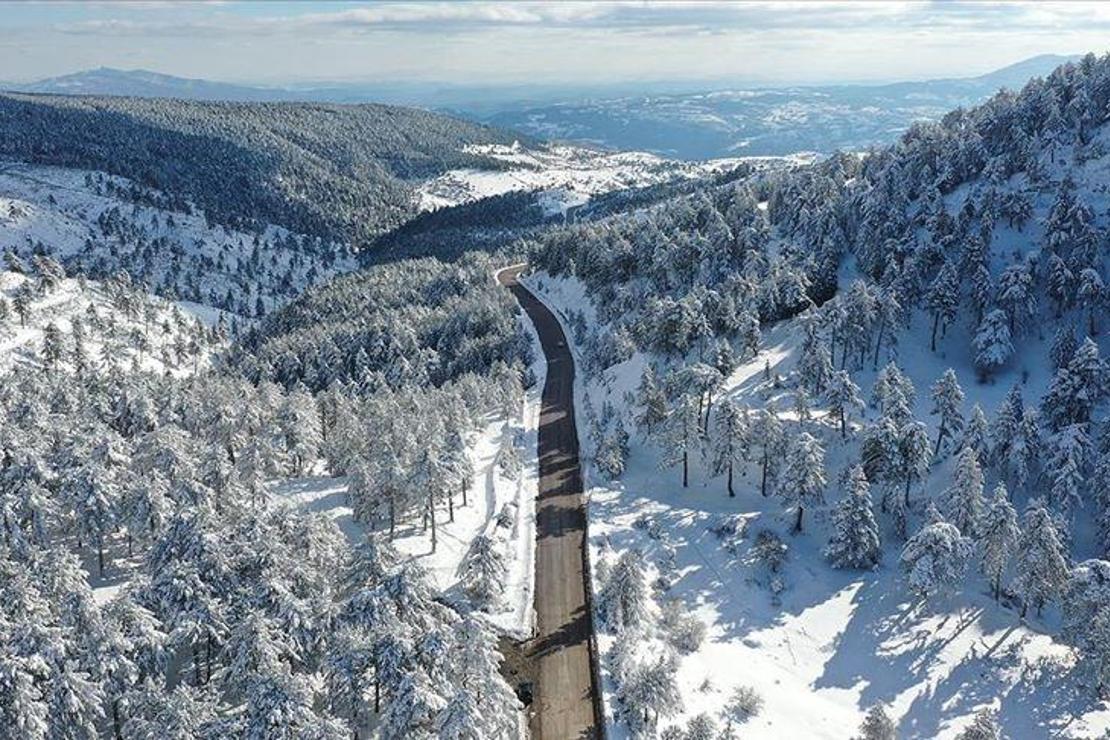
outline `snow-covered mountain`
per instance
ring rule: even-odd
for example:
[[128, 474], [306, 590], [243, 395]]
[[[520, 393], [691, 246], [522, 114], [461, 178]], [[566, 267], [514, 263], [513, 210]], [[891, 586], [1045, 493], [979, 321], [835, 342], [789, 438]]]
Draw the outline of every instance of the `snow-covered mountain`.
[[791, 154], [802, 151], [862, 150], [891, 142], [915, 121], [937, 120], [956, 107], [978, 104], [1002, 88], [1019, 89], [1031, 78], [1046, 74], [1070, 58], [1045, 54], [979, 77], [899, 83], [879, 86], [767, 87], [741, 87], [689, 93], [573, 100], [539, 106], [505, 107], [480, 119], [547, 140], [585, 142], [610, 148], [641, 150], [687, 159]]

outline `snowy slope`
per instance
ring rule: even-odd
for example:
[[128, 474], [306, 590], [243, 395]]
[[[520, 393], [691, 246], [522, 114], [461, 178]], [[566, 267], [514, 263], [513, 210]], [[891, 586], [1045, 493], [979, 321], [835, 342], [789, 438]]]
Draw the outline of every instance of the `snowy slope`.
[[34, 250], [52, 254], [66, 265], [69, 272], [101, 277], [123, 270], [156, 293], [249, 316], [285, 303], [308, 285], [355, 267], [350, 255], [331, 262], [312, 254], [313, 243], [272, 225], [257, 235], [209, 224], [203, 214], [190, 205], [184, 210], [169, 208], [170, 199], [121, 178], [91, 171], [0, 161], [0, 253], [10, 248], [25, 258]]
[[22, 364], [37, 367], [44, 365], [43, 351], [44, 332], [50, 324], [57, 328], [62, 342], [62, 357], [57, 367], [73, 370], [74, 366], [74, 321], [79, 321], [84, 331], [84, 345], [89, 367], [107, 373], [135, 368], [153, 372], [186, 375], [209, 366], [214, 355], [226, 346], [226, 340], [214, 326], [173, 303], [140, 293], [130, 292], [131, 301], [124, 307], [116, 297], [120, 292], [98, 282], [72, 278], [65, 279], [54, 289], [44, 293], [35, 287], [25, 322], [13, 307], [22, 286], [36, 286], [35, 278], [12, 272], [0, 271], [0, 297], [8, 308], [7, 315], [0, 317], [0, 375]]
[[[651, 185], [679, 179], [700, 177], [726, 171], [745, 161], [762, 161], [761, 158], [739, 159], [721, 159], [693, 162], [670, 159], [642, 152], [607, 152], [573, 146], [550, 145], [540, 148], [524, 148], [517, 144], [511, 145], [471, 145], [467, 150], [505, 163], [510, 166], [503, 171], [468, 169], [452, 170], [422, 184], [418, 190], [421, 211], [456, 205], [507, 192], [521, 190], [543, 190], [540, 203], [549, 214], [562, 213], [571, 207], [585, 203], [593, 196], [617, 190]], [[799, 155], [790, 161], [808, 161], [806, 155]], [[778, 158], [765, 158], [768, 163]]]
[[[1021, 620], [1015, 610], [994, 602], [982, 577], [972, 573], [961, 592], [921, 602], [907, 587], [897, 562], [901, 543], [884, 521], [882, 564], [873, 572], [834, 571], [820, 552], [828, 537], [827, 506], [812, 516], [804, 534], [790, 535], [792, 518], [779, 499], [760, 497], [757, 467], [737, 476], [737, 498], [728, 499], [722, 476], [714, 477], [695, 454], [688, 490], [675, 469], [659, 470], [659, 450], [638, 435], [627, 402], [649, 357], [639, 352], [633, 358], [580, 382], [581, 426], [605, 404], [612, 404], [633, 436], [627, 470], [622, 479], [608, 484], [591, 468], [587, 472], [594, 572], [603, 571], [630, 547], [640, 549], [649, 565], [649, 583], [664, 574], [673, 585], [666, 593], [708, 626], [708, 638], [696, 652], [680, 657], [678, 680], [685, 709], [659, 725], [681, 724], [704, 711], [719, 720], [735, 686], [753, 686], [766, 702], [759, 714], [734, 727], [744, 738], [843, 738], [853, 736], [870, 705], [883, 704], [905, 738], [954, 737], [983, 707], [995, 707], [1008, 737], [1094, 737], [1110, 728], [1110, 710], [1071, 674], [1072, 652], [1055, 638], [1059, 615], [1050, 608], [1042, 619]], [[759, 356], [735, 369], [724, 392], [747, 407], [775, 409], [791, 435], [804, 429], [820, 439], [827, 451], [827, 502], [840, 498], [839, 474], [858, 456], [859, 422], [843, 443], [833, 420], [817, 407], [810, 422], [799, 422], [793, 412], [793, 369], [799, 335], [793, 321], [766, 331]], [[935, 418], [928, 415], [928, 386], [951, 364], [968, 394], [964, 412], [977, 401], [991, 414], [1012, 383], [1026, 377], [1025, 398], [1039, 399], [1048, 381], [1045, 338], [1034, 337], [1020, 359], [990, 386], [976, 385], [969, 358], [930, 353], [926, 317], [918, 316], [900, 344], [900, 362], [918, 389], [916, 414], [935, 436]], [[528, 283], [565, 317], [580, 310], [595, 325], [590, 301], [581, 283], [539, 274]], [[751, 547], [760, 529], [774, 530], [789, 547], [787, 563], [774, 575], [756, 561]], [[726, 516], [743, 517], [747, 534], [730, 548], [711, 530]], [[950, 483], [951, 460], [935, 464], [921, 496], [933, 497]], [[627, 727], [613, 723], [612, 666], [603, 662], [611, 736], [626, 737]], [[638, 648], [642, 658], [662, 653], [661, 633], [656, 627]], [[852, 376], [867, 395], [875, 373], [868, 371]], [[583, 427], [583, 460], [591, 458], [593, 442]], [[603, 654], [613, 648], [613, 635], [600, 636]], [[922, 517], [917, 507], [909, 529], [914, 532]], [[966, 341], [949, 336], [953, 348]], [[1075, 557], [1085, 557], [1081, 541]]]

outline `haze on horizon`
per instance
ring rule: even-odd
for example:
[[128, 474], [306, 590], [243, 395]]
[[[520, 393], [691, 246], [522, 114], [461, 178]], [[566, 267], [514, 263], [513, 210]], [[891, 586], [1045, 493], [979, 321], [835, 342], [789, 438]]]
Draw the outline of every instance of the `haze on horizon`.
[[1070, 54], [1105, 50], [1110, 24], [1110, 5], [1092, 2], [1044, 3], [954, 2], [656, 2], [452, 2], [100, 2], [0, 3], [0, 80], [24, 82], [96, 67], [140, 68], [179, 76], [243, 83], [279, 85], [325, 81], [438, 83], [472, 86], [523, 85], [612, 85], [644, 82], [729, 80], [745, 84], [867, 82], [974, 76], [1042, 53]]

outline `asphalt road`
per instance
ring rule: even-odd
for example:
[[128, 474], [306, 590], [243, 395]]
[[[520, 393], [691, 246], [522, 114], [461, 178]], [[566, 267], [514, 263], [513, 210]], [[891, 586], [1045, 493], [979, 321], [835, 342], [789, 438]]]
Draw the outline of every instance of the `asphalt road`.
[[499, 272], [498, 281], [510, 289], [535, 326], [547, 360], [547, 373], [542, 395], [538, 440], [540, 477], [536, 513], [536, 575], [535, 594], [536, 634], [525, 650], [535, 664], [536, 685], [530, 726], [533, 738], [556, 740], [601, 737], [601, 718], [595, 715], [595, 691], [591, 666], [590, 636], [592, 627], [586, 596], [586, 573], [583, 556], [586, 533], [586, 516], [574, 413], [574, 363], [562, 330], [553, 313], [516, 280], [523, 267], [517, 266]]

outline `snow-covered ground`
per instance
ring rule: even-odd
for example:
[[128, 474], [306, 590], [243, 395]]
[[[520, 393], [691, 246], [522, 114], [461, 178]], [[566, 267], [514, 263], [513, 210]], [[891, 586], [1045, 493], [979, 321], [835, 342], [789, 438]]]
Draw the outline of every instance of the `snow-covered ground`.
[[[468, 148], [472, 152], [488, 156], [511, 165], [509, 169], [499, 171], [471, 169], [452, 170], [422, 184], [417, 193], [422, 211], [451, 206], [516, 190], [541, 190], [540, 203], [549, 214], [563, 213], [569, 208], [586, 203], [591, 197], [618, 190], [646, 186], [679, 179], [700, 177], [729, 170], [745, 159], [722, 159], [703, 161], [680, 161], [641, 152], [608, 152], [573, 146], [549, 145], [538, 148], [525, 148], [518, 145], [475, 145]], [[768, 161], [781, 161], [776, 158], [764, 158]]]
[[[424, 531], [417, 522], [400, 526], [393, 544], [398, 551], [420, 564], [428, 572], [431, 583], [450, 600], [466, 600], [459, 587], [462, 561], [475, 537], [482, 534], [492, 537], [502, 549], [508, 569], [503, 597], [485, 617], [501, 633], [523, 640], [531, 635], [533, 620], [535, 499], [538, 494], [538, 455], [537, 442], [540, 398], [545, 376], [545, 366], [539, 342], [528, 320], [520, 316], [536, 348], [533, 369], [538, 382], [526, 392], [520, 415], [508, 420], [491, 416], [485, 427], [471, 439], [470, 452], [475, 474], [467, 505], [461, 506], [461, 497], [455, 496], [455, 522], [449, 522], [445, 505], [438, 510], [437, 549], [431, 552], [430, 532]], [[329, 515], [353, 544], [362, 540], [367, 530], [353, 518], [346, 496], [348, 482], [345, 477], [316, 476], [274, 483], [271, 490], [277, 503]], [[502, 445], [514, 440], [521, 451], [522, 473], [517, 480], [504, 476], [496, 460]], [[508, 512], [511, 524], [503, 528], [497, 521], [502, 510]]]
[[[168, 301], [140, 293], [132, 295], [139, 299], [129, 304], [125, 310], [116, 303], [105, 286], [98, 282], [67, 278], [48, 292], [39, 291], [35, 277], [0, 270], [0, 297], [7, 308], [7, 316], [0, 315], [0, 375], [19, 365], [43, 366], [44, 333], [51, 323], [57, 328], [61, 353], [57, 366], [73, 369], [75, 359], [74, 321], [78, 319], [84, 331], [84, 347], [89, 366], [129, 370], [134, 367], [147, 371], [184, 375], [209, 366], [214, 353], [225, 347], [226, 341], [218, 337], [207, 319], [216, 319], [212, 312], [205, 312], [203, 318]], [[16, 297], [24, 284], [32, 289], [27, 316], [24, 322], [15, 308]]]
[[[742, 736], [754, 738], [845, 738], [854, 736], [869, 706], [883, 704], [905, 738], [952, 738], [984, 707], [994, 707], [1008, 737], [1095, 737], [1110, 729], [1110, 707], [1095, 700], [1092, 689], [1075, 680], [1071, 650], [1054, 639], [1060, 615], [1052, 608], [1041, 618], [1020, 619], [1016, 611], [992, 601], [986, 582], [973, 572], [961, 592], [920, 601], [907, 587], [897, 561], [901, 542], [883, 521], [884, 554], [880, 566], [871, 572], [834, 571], [820, 552], [828, 538], [828, 507], [810, 516], [804, 534], [791, 535], [792, 516], [776, 497], [762, 498], [756, 468], [737, 473], [736, 498], [728, 499], [723, 477], [713, 477], [702, 459], [692, 458], [690, 488], [683, 489], [676, 469], [659, 470], [657, 449], [637, 434], [624, 398], [636, 388], [647, 357], [640, 353], [596, 377], [579, 379], [578, 402], [598, 409], [612, 403], [633, 435], [627, 469], [620, 481], [604, 483], [591, 467], [592, 443], [587, 429], [579, 428], [589, 505], [590, 542], [595, 574], [628, 548], [640, 548], [649, 567], [651, 583], [662, 574], [672, 585], [661, 597], [676, 600], [708, 626], [707, 638], [698, 650], [679, 659], [678, 678], [685, 709], [660, 725], [679, 724], [703, 712], [719, 718], [735, 687], [752, 686], [766, 702], [758, 715], [735, 727]], [[857, 455], [858, 425], [843, 443], [833, 421], [816, 407], [811, 421], [801, 422], [795, 417], [790, 380], [798, 338], [792, 321], [767, 330], [758, 357], [736, 368], [723, 392], [747, 407], [775, 409], [791, 433], [804, 429], [818, 438], [827, 450], [828, 502], [840, 498], [839, 476]], [[900, 345], [899, 363], [917, 386], [916, 416], [937, 432], [929, 410], [928, 388], [947, 366], [954, 367], [968, 395], [964, 412], [976, 401], [991, 415], [1012, 383], [1023, 380], [1026, 399], [1040, 398], [1048, 381], [1047, 338], [1033, 337], [1031, 347], [992, 385], [977, 385], [968, 357], [930, 353], [925, 318], [918, 316]], [[525, 280], [562, 317], [581, 310], [595, 326], [589, 299], [581, 283], [539, 274]], [[777, 533], [788, 546], [787, 562], [773, 575], [754, 557], [752, 543], [763, 528]], [[952, 461], [936, 463], [926, 485], [913, 491], [919, 503], [949, 485]], [[730, 544], [710, 531], [726, 517], [743, 517], [747, 533]], [[612, 676], [603, 658], [605, 696], [612, 738], [626, 737], [627, 728], [613, 723]], [[661, 654], [662, 636], [656, 628], [638, 648], [644, 657]], [[875, 373], [853, 375], [867, 395]], [[599, 635], [602, 656], [614, 645], [612, 634]], [[966, 347], [966, 337], [950, 337], [950, 346]], [[914, 531], [922, 516], [917, 506], [909, 528]], [[584, 409], [577, 417], [582, 428], [589, 415]]]

